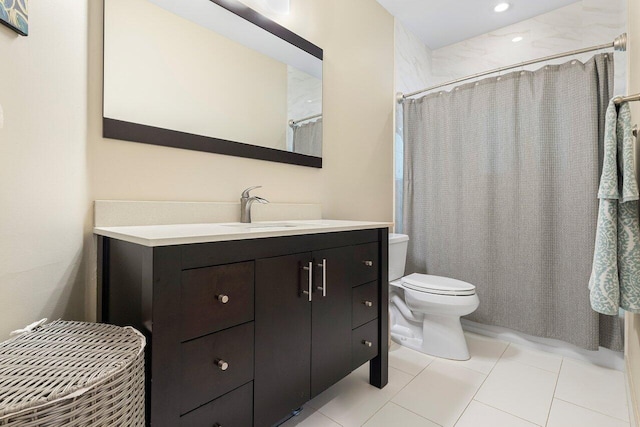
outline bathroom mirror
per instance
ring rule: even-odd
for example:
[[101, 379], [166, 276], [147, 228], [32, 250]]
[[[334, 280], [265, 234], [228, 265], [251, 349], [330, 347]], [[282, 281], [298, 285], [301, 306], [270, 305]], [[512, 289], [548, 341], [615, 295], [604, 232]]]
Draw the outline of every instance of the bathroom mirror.
[[104, 0], [104, 80], [103, 137], [110, 138], [322, 168], [322, 49], [235, 0]]

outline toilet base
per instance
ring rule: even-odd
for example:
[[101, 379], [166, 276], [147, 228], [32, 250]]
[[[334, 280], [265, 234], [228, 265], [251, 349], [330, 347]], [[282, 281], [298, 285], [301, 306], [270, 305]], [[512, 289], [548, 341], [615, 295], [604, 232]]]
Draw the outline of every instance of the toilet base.
[[445, 316], [425, 314], [423, 322], [423, 352], [437, 357], [455, 360], [468, 360], [470, 356], [468, 348], [459, 317], [455, 316]]
[[468, 348], [461, 325], [459, 317], [453, 316], [442, 316], [425, 314], [422, 327], [420, 331], [413, 327], [396, 324], [392, 325], [391, 330], [391, 338], [394, 342], [420, 352], [436, 357], [454, 360], [468, 360], [470, 356]]
[[454, 360], [468, 360], [470, 356], [468, 348], [461, 324], [460, 317], [474, 312], [479, 303], [477, 295], [467, 296], [442, 296], [410, 291], [392, 284], [390, 291], [390, 333], [392, 340], [399, 344], [423, 353], [437, 357]]

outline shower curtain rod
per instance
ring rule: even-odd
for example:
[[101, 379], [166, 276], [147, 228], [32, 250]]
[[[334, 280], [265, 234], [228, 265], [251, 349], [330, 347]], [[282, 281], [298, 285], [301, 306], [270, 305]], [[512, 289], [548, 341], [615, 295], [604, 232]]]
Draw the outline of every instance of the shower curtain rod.
[[315, 115], [314, 115], [303, 118], [296, 120], [289, 120], [288, 124], [289, 124], [290, 127], [293, 127], [298, 124], [305, 121], [311, 120], [317, 118], [322, 117], [322, 114], [317, 114]]
[[619, 96], [614, 98], [614, 102], [616, 105], [621, 103], [626, 102], [640, 101], [640, 93], [636, 94], [627, 96]]
[[537, 63], [560, 58], [608, 48], [613, 48], [617, 51], [626, 51], [627, 45], [627, 34], [624, 33], [619, 36], [611, 43], [604, 44], [581, 49], [527, 61], [475, 74], [460, 78], [410, 93], [404, 94], [400, 92], [396, 95], [397, 102], [400, 103], [405, 99], [428, 91], [484, 76]]

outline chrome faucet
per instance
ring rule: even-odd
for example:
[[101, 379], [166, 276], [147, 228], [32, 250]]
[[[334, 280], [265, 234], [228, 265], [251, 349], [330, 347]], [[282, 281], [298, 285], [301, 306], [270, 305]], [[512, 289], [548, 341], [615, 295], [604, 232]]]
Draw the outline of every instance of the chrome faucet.
[[266, 204], [270, 202], [263, 198], [256, 196], [250, 196], [249, 192], [253, 190], [258, 188], [262, 188], [262, 186], [255, 186], [246, 189], [242, 192], [241, 199], [241, 223], [251, 223], [251, 207], [253, 203], [257, 201], [262, 204]]

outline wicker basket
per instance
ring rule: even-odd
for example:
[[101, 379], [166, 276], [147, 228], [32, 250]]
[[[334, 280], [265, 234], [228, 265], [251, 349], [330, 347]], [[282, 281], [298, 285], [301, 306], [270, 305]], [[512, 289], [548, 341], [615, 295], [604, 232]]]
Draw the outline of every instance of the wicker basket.
[[144, 373], [144, 357], [145, 337], [133, 328], [94, 323], [55, 321], [0, 344], [0, 426], [48, 427], [105, 426], [145, 426]]

